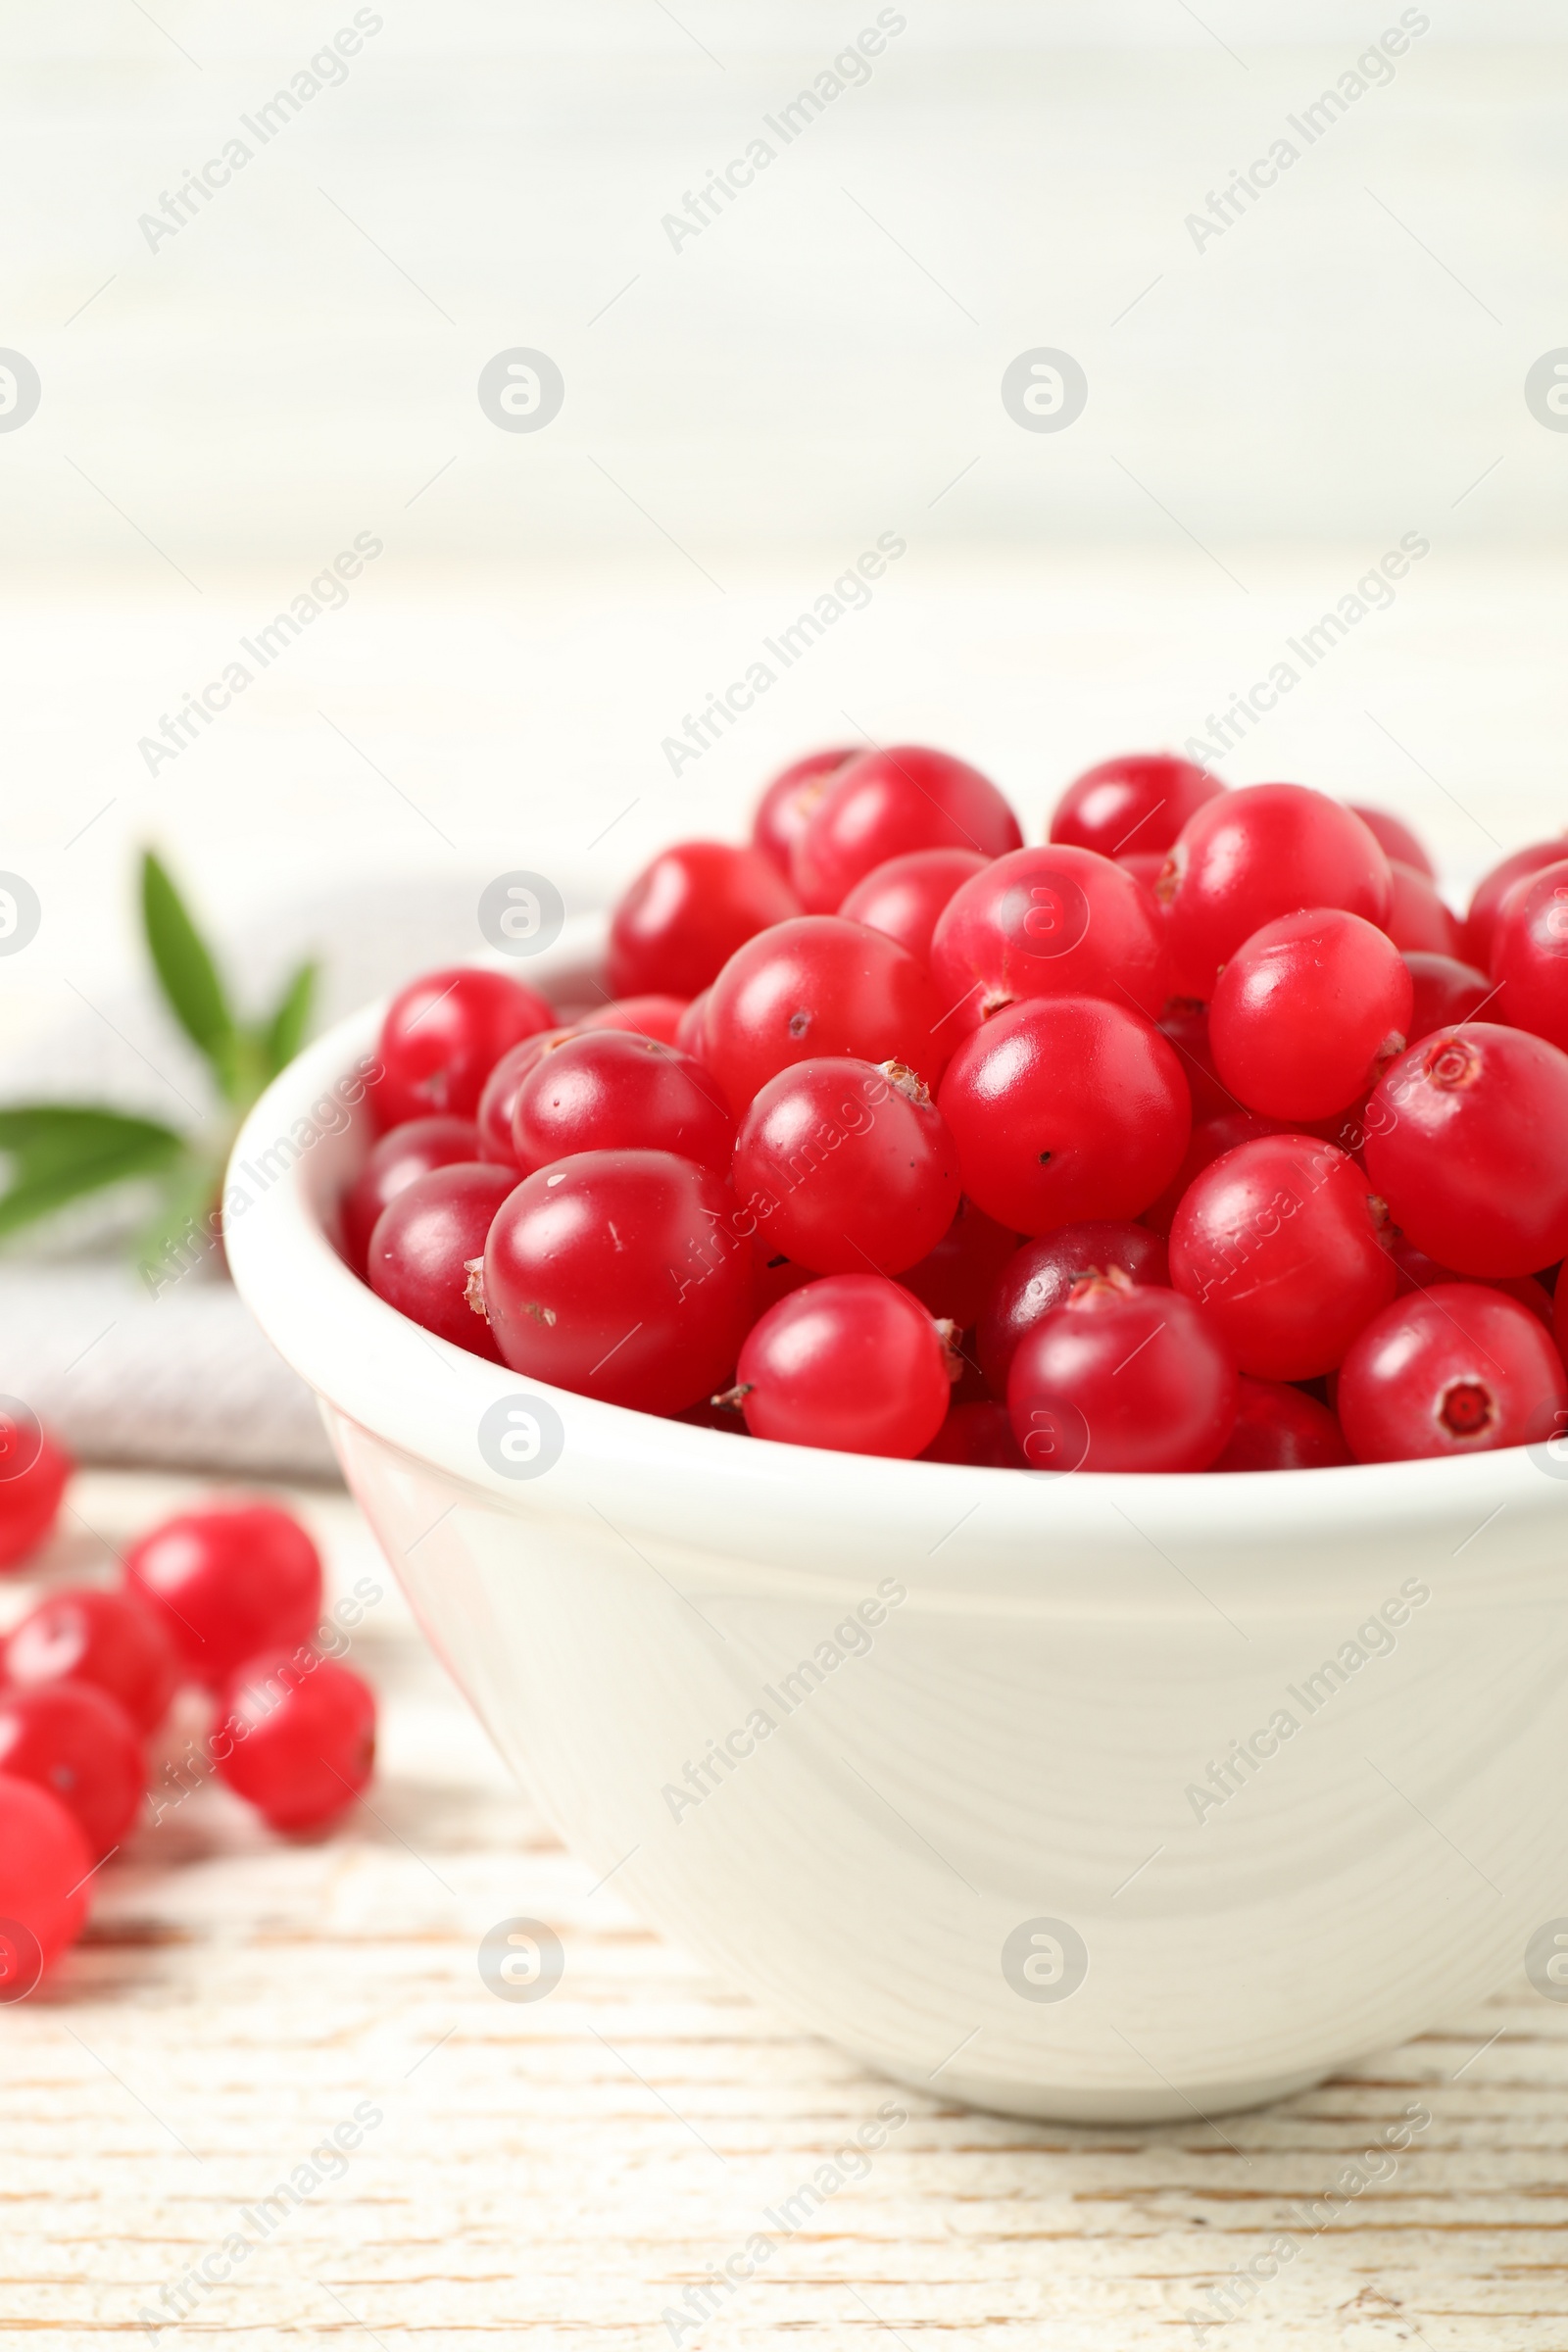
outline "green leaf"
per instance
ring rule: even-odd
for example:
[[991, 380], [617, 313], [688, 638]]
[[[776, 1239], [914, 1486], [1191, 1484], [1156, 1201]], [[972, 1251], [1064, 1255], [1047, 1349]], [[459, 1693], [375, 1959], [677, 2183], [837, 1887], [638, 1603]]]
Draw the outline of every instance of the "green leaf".
[[307, 961], [296, 971], [263, 1033], [262, 1040], [269, 1077], [277, 1075], [300, 1051], [313, 1009], [318, 967], [315, 961]]
[[236, 1075], [235, 1025], [216, 965], [169, 873], [151, 851], [144, 853], [142, 871], [142, 913], [148, 949], [168, 1003], [189, 1037], [210, 1061], [225, 1095], [232, 1098]]
[[11, 1157], [10, 1182], [0, 1198], [0, 1237], [14, 1231], [76, 1198], [126, 1178], [156, 1172], [174, 1164], [187, 1151], [183, 1137], [159, 1123], [88, 1106], [46, 1104], [0, 1108], [0, 1152]]

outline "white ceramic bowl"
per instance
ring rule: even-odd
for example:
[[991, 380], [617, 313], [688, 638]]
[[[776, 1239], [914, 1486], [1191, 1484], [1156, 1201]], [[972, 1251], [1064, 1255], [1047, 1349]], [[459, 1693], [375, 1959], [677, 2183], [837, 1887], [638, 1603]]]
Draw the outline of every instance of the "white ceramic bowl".
[[[281, 1352], [316, 1390], [344, 1470], [434, 1646], [568, 1841], [654, 1922], [752, 1991], [897, 2078], [995, 2109], [1099, 2123], [1216, 2113], [1298, 2088], [1494, 1988], [1568, 1898], [1560, 1792], [1568, 1782], [1568, 1466], [1538, 1450], [1271, 1476], [1036, 1476], [796, 1449], [663, 1421], [530, 1383], [429, 1337], [377, 1300], [339, 1261], [322, 1228], [369, 1142], [364, 1115], [312, 1143], [312, 1114], [376, 1040], [374, 1007], [313, 1046], [268, 1090], [235, 1147], [227, 1242], [235, 1282]], [[573, 996], [596, 941], [578, 932], [525, 970]]]

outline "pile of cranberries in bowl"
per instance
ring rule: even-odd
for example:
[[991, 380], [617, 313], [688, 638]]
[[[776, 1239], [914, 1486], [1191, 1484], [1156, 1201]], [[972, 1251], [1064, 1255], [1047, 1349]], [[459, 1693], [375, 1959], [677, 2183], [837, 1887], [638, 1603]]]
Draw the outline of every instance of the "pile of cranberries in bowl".
[[1234, 789], [1177, 756], [1107, 760], [1070, 784], [1034, 848], [998, 788], [957, 757], [906, 746], [813, 754], [767, 785], [747, 846], [684, 841], [656, 857], [613, 909], [604, 1004], [558, 1006], [505, 971], [460, 966], [413, 981], [387, 1010], [369, 1099], [379, 1137], [341, 1204], [342, 1252], [380, 1298], [430, 1331], [531, 1378], [644, 1412], [800, 1446], [1052, 1473], [1257, 1471], [1449, 1455], [1549, 1442], [1568, 1425], [1568, 1389], [1552, 1296], [1568, 1241], [1568, 838], [1518, 851], [1483, 879], [1462, 921], [1442, 901], [1423, 846], [1397, 818], [1288, 782]]

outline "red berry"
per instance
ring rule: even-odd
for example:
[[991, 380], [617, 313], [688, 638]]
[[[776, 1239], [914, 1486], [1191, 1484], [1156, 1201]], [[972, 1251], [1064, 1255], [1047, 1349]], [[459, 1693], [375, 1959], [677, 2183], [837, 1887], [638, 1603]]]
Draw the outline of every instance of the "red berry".
[[758, 1218], [758, 1232], [790, 1259], [818, 1273], [899, 1272], [924, 1258], [950, 1229], [958, 1203], [957, 1154], [951, 1135], [927, 1089], [898, 1064], [874, 1065], [847, 1057], [821, 1057], [793, 1065], [764, 1084], [742, 1121], [734, 1149], [733, 1180], [738, 1200]]
[[579, 1034], [607, 1030], [628, 1032], [671, 1045], [675, 1044], [680, 1021], [687, 1008], [688, 1000], [669, 995], [641, 995], [618, 999], [584, 1016], [577, 1024]]
[[942, 1084], [938, 1103], [957, 1143], [964, 1191], [985, 1212], [1012, 1230], [1035, 1235], [1085, 1217], [1131, 1217], [1157, 1196], [1180, 1163], [1190, 1129], [1190, 1100], [1177, 1058], [1166, 1039], [1135, 1012], [1101, 1000], [1061, 998], [1016, 1004], [1000, 1012], [961, 1044]]
[[1216, 1068], [1223, 1083], [1248, 1106], [1268, 1116], [1299, 1120], [1324, 1119], [1369, 1092], [1389, 1060], [1405, 1047], [1413, 994], [1409, 971], [1389, 936], [1354, 914], [1317, 907], [1269, 922], [1238, 948], [1219, 978], [1209, 1015], [1209, 1034]]
[[73, 1458], [39, 1425], [30, 1412], [14, 1415], [0, 1405], [0, 1572], [23, 1565], [40, 1549], [53, 1529], [74, 1465]]
[[477, 1111], [478, 1152], [466, 1155], [491, 1164], [515, 1167], [512, 1125], [516, 1097], [523, 1080], [546, 1054], [578, 1033], [575, 1027], [563, 1026], [538, 1033], [509, 1050], [494, 1066], [482, 1092]]
[[438, 1168], [404, 1190], [386, 1208], [373, 1231], [366, 1277], [376, 1296], [430, 1333], [492, 1361], [501, 1361], [499, 1348], [484, 1315], [475, 1305], [469, 1274], [483, 1254], [492, 1219], [519, 1182], [518, 1170], [480, 1162]]
[[1514, 883], [1496, 911], [1492, 932], [1491, 973], [1499, 990], [1494, 1008], [1512, 1026], [1544, 1038], [1560, 1048], [1568, 1048], [1568, 861], [1567, 858]]
[[1437, 1457], [1544, 1442], [1560, 1429], [1568, 1400], [1568, 1377], [1553, 1343], [1526, 1308], [1499, 1293], [1476, 1284], [1443, 1284], [1423, 1294], [1398, 1298], [1365, 1327], [1346, 1356], [1338, 1386], [1338, 1408], [1347, 1441], [1359, 1461]]
[[17, 1686], [44, 1686], [67, 1680], [92, 1686], [114, 1699], [143, 1736], [156, 1730], [167, 1714], [181, 1673], [178, 1653], [162, 1618], [128, 1592], [67, 1586], [50, 1592], [13, 1630], [0, 1649], [0, 1678]]
[[1226, 790], [1221, 780], [1201, 767], [1173, 754], [1124, 755], [1090, 767], [1069, 784], [1053, 811], [1049, 832], [1050, 842], [1071, 845], [1114, 858], [1166, 853], [1196, 809]]
[[374, 1762], [376, 1710], [373, 1693], [358, 1675], [337, 1661], [298, 1650], [261, 1654], [241, 1663], [224, 1690], [212, 1749], [221, 1778], [279, 1833], [296, 1834], [318, 1829], [356, 1800], [369, 1781]]
[[735, 1237], [736, 1203], [728, 1185], [696, 1163], [663, 1152], [624, 1150], [583, 1152], [525, 1178], [496, 1216], [484, 1253], [483, 1294], [503, 1358], [514, 1370], [607, 1401], [658, 1413], [677, 1411], [712, 1391], [728, 1376], [750, 1310], [753, 1252]]
[[87, 1684], [63, 1681], [0, 1690], [0, 1773], [46, 1788], [76, 1819], [95, 1862], [119, 1846], [134, 1820], [146, 1788], [144, 1757], [136, 1729], [121, 1707], [103, 1691]]
[[991, 858], [1020, 846], [1022, 837], [1014, 814], [998, 789], [979, 771], [950, 755], [921, 746], [901, 746], [860, 753], [831, 777], [792, 851], [792, 878], [806, 910], [822, 914], [838, 907], [857, 882], [889, 859], [924, 848], [963, 848]]
[[1156, 1017], [1167, 998], [1162, 925], [1152, 902], [1124, 868], [1091, 851], [1050, 847], [1023, 849], [995, 860], [955, 894], [937, 923], [931, 945], [931, 972], [951, 1013], [949, 1027], [967, 1034], [1005, 1004], [1029, 999], [1098, 996]]
[[1461, 926], [1441, 898], [1429, 875], [1396, 858], [1389, 859], [1393, 886], [1391, 909], [1386, 931], [1399, 951], [1424, 952], [1458, 957]]
[[395, 996], [383, 1022], [377, 1053], [383, 1072], [367, 1093], [378, 1128], [384, 1131], [436, 1112], [472, 1120], [486, 1079], [503, 1053], [522, 1039], [556, 1025], [556, 1014], [543, 997], [507, 975], [475, 967], [455, 967], [424, 974]]
[[793, 848], [821, 797], [829, 777], [858, 754], [860, 747], [836, 747], [811, 754], [786, 766], [767, 786], [756, 810], [753, 827], [753, 846], [764, 855], [787, 880], [790, 876]]
[[1551, 1293], [1534, 1276], [1485, 1277], [1460, 1274], [1442, 1266], [1418, 1249], [1394, 1225], [1386, 1228], [1381, 1238], [1396, 1266], [1397, 1296], [1428, 1291], [1439, 1285], [1459, 1282], [1478, 1283], [1482, 1282], [1522, 1303], [1546, 1329], [1555, 1331], [1554, 1301]]
[[1005, 1263], [978, 1318], [975, 1344], [987, 1383], [996, 1397], [1005, 1397], [1012, 1357], [1021, 1339], [1067, 1298], [1076, 1285], [1093, 1274], [1119, 1267], [1136, 1286], [1169, 1286], [1167, 1251], [1163, 1241], [1144, 1225], [1120, 1220], [1085, 1220], [1059, 1228], [1022, 1246]]
[[1029, 1466], [1015, 1438], [1005, 1404], [993, 1401], [978, 1400], [952, 1403], [942, 1426], [918, 1459], [1010, 1469], [1025, 1469]]
[[520, 1085], [514, 1109], [513, 1142], [516, 1164], [525, 1174], [581, 1152], [641, 1148], [679, 1154], [722, 1176], [728, 1173], [735, 1141], [735, 1122], [716, 1081], [696, 1060], [650, 1037], [617, 1030], [602, 1030], [568, 1039], [536, 1065]]
[[673, 1042], [677, 1050], [699, 1060], [703, 1060], [707, 1011], [710, 990], [705, 989], [686, 1005], [677, 1024]]
[[24, 1998], [80, 1933], [86, 1915], [94, 1859], [75, 1818], [58, 1798], [30, 1782], [0, 1774], [0, 2003]]
[[1168, 1000], [1156, 1023], [1178, 1054], [1192, 1096], [1194, 1122], [1226, 1116], [1242, 1110], [1244, 1106], [1221, 1081], [1214, 1066], [1209, 1029], [1209, 1008], [1191, 999]]
[[1021, 1236], [991, 1219], [969, 1200], [961, 1198], [947, 1233], [924, 1257], [900, 1273], [901, 1284], [922, 1301], [933, 1316], [951, 1320], [961, 1332], [975, 1327], [1002, 1275], [1018, 1251]]
[[1244, 1375], [1240, 1378], [1237, 1418], [1230, 1439], [1210, 1467], [1217, 1472], [1250, 1472], [1336, 1467], [1352, 1460], [1337, 1418], [1325, 1405], [1293, 1385]]
[[343, 1240], [349, 1263], [364, 1278], [371, 1235], [381, 1212], [398, 1194], [431, 1170], [460, 1162], [471, 1162], [481, 1155], [479, 1127], [472, 1121], [443, 1115], [409, 1121], [383, 1135], [372, 1148], [358, 1177], [343, 1197], [341, 1215]]
[[1481, 1276], [1525, 1274], [1557, 1262], [1568, 1250], [1568, 1054], [1543, 1039], [1488, 1021], [1437, 1032], [1412, 1048], [1385, 1073], [1369, 1103], [1364, 1156], [1372, 1188], [1386, 1200], [1394, 1221], [1416, 1247], [1442, 1265]]
[[848, 1055], [879, 1065], [893, 1059], [912, 1069], [928, 1085], [936, 1084], [951, 1049], [951, 1032], [940, 1025], [944, 1006], [924, 966], [887, 935], [835, 915], [812, 915], [783, 923], [745, 945], [731, 957], [709, 993], [703, 1059], [717, 1077], [740, 1116], [758, 1092], [778, 1071], [808, 1058]]
[[1483, 971], [1491, 972], [1493, 928], [1505, 898], [1520, 879], [1560, 861], [1565, 854], [1563, 835], [1552, 841], [1534, 844], [1505, 858], [1485, 876], [1476, 888], [1461, 932], [1460, 956], [1469, 964]]
[[1225, 1444], [1237, 1413], [1237, 1372], [1214, 1330], [1187, 1298], [1168, 1289], [1137, 1286], [1118, 1268], [1074, 1284], [1065, 1301], [1021, 1336], [1008, 1372], [1007, 1406], [1015, 1435], [1031, 1469], [1192, 1473], [1208, 1467]]
[[988, 859], [969, 849], [938, 848], [911, 852], [876, 866], [854, 886], [838, 910], [840, 914], [892, 936], [929, 968], [932, 934], [937, 920], [959, 887], [985, 868]]
[[1391, 861], [1397, 860], [1430, 879], [1436, 879], [1436, 869], [1429, 854], [1417, 835], [1398, 817], [1383, 810], [1353, 803], [1348, 805], [1372, 833]]
[[1298, 1132], [1291, 1124], [1239, 1108], [1194, 1124], [1178, 1170], [1157, 1198], [1141, 1214], [1141, 1222], [1156, 1234], [1168, 1238], [1178, 1207], [1197, 1175], [1215, 1160], [1243, 1143], [1273, 1134]]
[[612, 914], [609, 946], [609, 979], [617, 997], [657, 994], [688, 1000], [710, 985], [737, 948], [760, 931], [801, 911], [796, 896], [769, 860], [756, 850], [710, 841], [679, 843], [660, 854], [627, 888]]
[[309, 1641], [321, 1616], [321, 1567], [316, 1547], [298, 1520], [270, 1504], [253, 1503], [192, 1511], [163, 1522], [132, 1547], [124, 1562], [130, 1591], [155, 1607], [191, 1673], [208, 1686], [219, 1686], [239, 1662], [264, 1646], [289, 1646]]
[[808, 1284], [775, 1304], [752, 1327], [741, 1349], [736, 1377], [748, 1428], [755, 1437], [848, 1452], [912, 1458], [931, 1442], [946, 1417], [951, 1386], [949, 1358], [942, 1332], [921, 1304], [898, 1284], [873, 1274], [846, 1274]]
[[1164, 867], [1166, 851], [1156, 851], [1148, 853], [1128, 852], [1117, 857], [1115, 862], [1132, 876], [1152, 905], [1159, 920], [1163, 920], [1164, 908], [1156, 894], [1156, 886]]
[[1308, 1378], [1337, 1367], [1355, 1334], [1395, 1294], [1395, 1268], [1382, 1247], [1366, 1177], [1350, 1158], [1332, 1145], [1298, 1135], [1261, 1137], [1228, 1152], [1196, 1177], [1176, 1213], [1169, 1244], [1172, 1282], [1212, 1319], [1244, 1372], [1285, 1381]]
[[1284, 782], [1229, 792], [1204, 804], [1191, 818], [1172, 849], [1157, 890], [1166, 905], [1172, 989], [1207, 1003], [1213, 996], [1218, 971], [1251, 934], [1275, 918], [1307, 907], [1341, 907], [1383, 929], [1389, 917], [1393, 888], [1387, 858], [1360, 818], [1326, 795]]
[[1453, 1026], [1473, 1017], [1484, 1003], [1494, 996], [1494, 985], [1484, 973], [1447, 956], [1405, 950], [1404, 958], [1413, 982], [1413, 1002], [1408, 1037], [1412, 1046], [1438, 1029]]

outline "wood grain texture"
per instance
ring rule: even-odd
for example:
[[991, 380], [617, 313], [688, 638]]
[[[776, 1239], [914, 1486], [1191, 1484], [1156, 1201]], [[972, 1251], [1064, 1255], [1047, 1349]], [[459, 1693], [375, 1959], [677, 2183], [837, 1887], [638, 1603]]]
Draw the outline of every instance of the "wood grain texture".
[[[1201, 2341], [1187, 2313], [1217, 2318], [1204, 2289], [1289, 2230], [1298, 2250], [1211, 2345], [1560, 2352], [1568, 2343], [1568, 2012], [1519, 1984], [1487, 2005], [1272, 2112], [1142, 2132], [1021, 2126], [895, 2089], [720, 1984], [640, 1924], [553, 1838], [422, 1648], [381, 1569], [384, 1592], [354, 1646], [384, 1700], [382, 1766], [368, 1800], [325, 1842], [272, 1841], [217, 1787], [193, 1793], [105, 1871], [89, 1936], [39, 1998], [0, 2012], [0, 2345], [109, 2346], [149, 2339], [144, 2314], [163, 2317], [165, 2345], [529, 2347], [687, 2345], [713, 2352], [789, 2339], [824, 2349], [899, 2342], [1120, 2352]], [[77, 1572], [153, 1518], [180, 1490], [128, 1476], [82, 1479], [50, 1573]], [[475, 1951], [486, 1929], [514, 1915], [543, 1921], [562, 1938], [565, 1975], [547, 1999], [504, 2002], [480, 1982]], [[1432, 2115], [1389, 2178], [1371, 2182], [1317, 2233], [1292, 2215], [1415, 2103]], [[885, 2102], [907, 2116], [855, 2177], [790, 2228], [780, 2208]], [[342, 1580], [368, 1572], [369, 1542], [346, 1500], [303, 1497]], [[719, 2291], [700, 2326], [663, 2317], [760, 2231], [772, 2247], [756, 2278]], [[356, 2107], [380, 2114], [351, 2154], [297, 2173]], [[177, 2288], [236, 2231], [252, 2243], [225, 2280]], [[268, 2231], [241, 2217], [291, 2176], [303, 2187]]]

